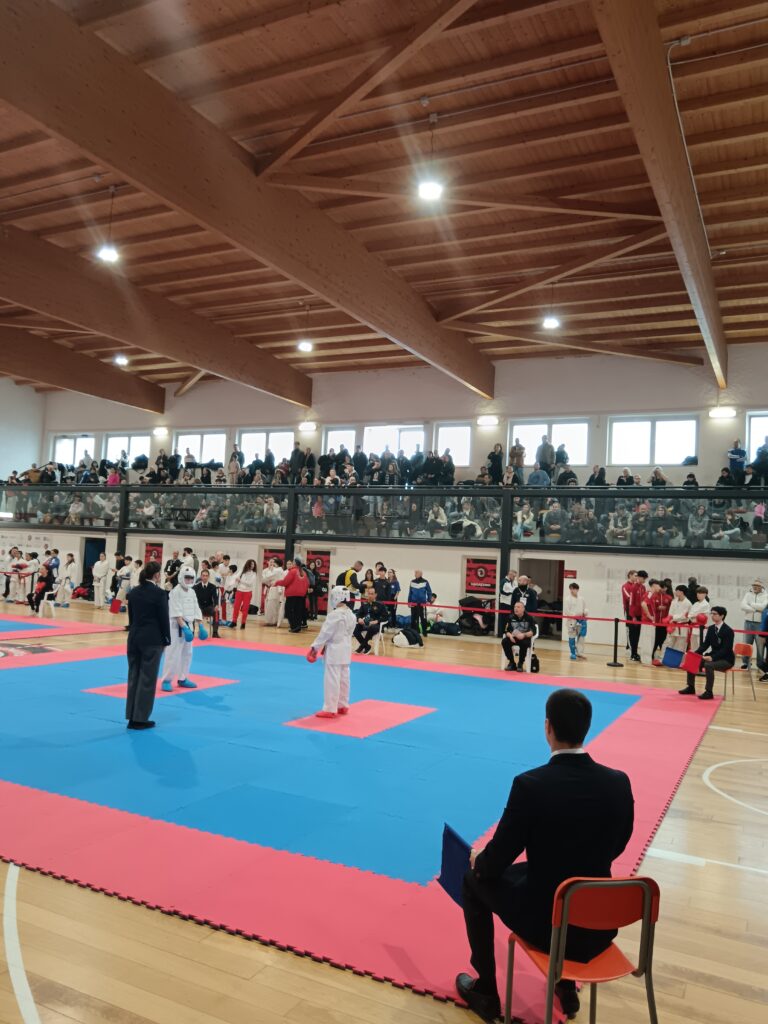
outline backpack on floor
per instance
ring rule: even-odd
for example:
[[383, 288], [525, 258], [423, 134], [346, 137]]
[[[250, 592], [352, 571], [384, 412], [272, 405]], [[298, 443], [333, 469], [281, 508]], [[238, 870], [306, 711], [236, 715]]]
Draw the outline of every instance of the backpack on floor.
[[392, 638], [392, 642], [394, 645], [402, 648], [414, 646], [423, 646], [423, 642], [419, 634], [415, 631], [409, 628], [405, 628], [398, 631]]
[[540, 663], [538, 657], [535, 653], [532, 652], [530, 662], [530, 673], [538, 673], [540, 670]]

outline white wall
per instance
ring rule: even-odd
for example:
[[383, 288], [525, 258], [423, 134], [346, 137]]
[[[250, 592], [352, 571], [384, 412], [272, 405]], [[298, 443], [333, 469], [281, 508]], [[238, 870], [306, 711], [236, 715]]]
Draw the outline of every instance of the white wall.
[[[227, 381], [207, 382], [178, 400], [169, 392], [167, 413], [161, 417], [113, 403], [67, 393], [49, 393], [46, 397], [43, 450], [35, 449], [35, 457], [48, 458], [54, 433], [95, 433], [97, 452], [104, 434], [148, 430], [163, 424], [172, 430], [191, 428], [224, 428], [230, 443], [236, 441], [239, 428], [256, 427], [292, 428], [305, 419], [317, 421], [319, 432], [299, 438], [320, 452], [323, 426], [357, 426], [360, 443], [364, 423], [425, 423], [427, 448], [437, 441], [432, 432], [439, 421], [471, 421], [473, 432], [471, 463], [474, 473], [496, 440], [507, 445], [507, 419], [586, 418], [590, 423], [589, 463], [606, 464], [609, 416], [625, 414], [692, 413], [699, 415], [699, 467], [695, 470], [701, 484], [714, 482], [724, 462], [724, 454], [735, 436], [744, 437], [746, 412], [767, 408], [762, 370], [768, 351], [768, 344], [729, 347], [729, 387], [721, 396], [722, 403], [737, 406], [737, 420], [711, 421], [706, 414], [717, 400], [717, 389], [710, 369], [614, 357], [531, 359], [499, 362], [496, 371], [496, 398], [487, 402], [432, 368], [316, 375], [313, 406], [308, 411]], [[496, 413], [502, 420], [497, 428], [478, 428], [473, 421], [482, 413]], [[672, 482], [681, 482], [686, 472], [679, 466], [668, 466]], [[171, 446], [172, 438], [154, 443], [152, 449]], [[29, 389], [15, 389], [20, 394], [41, 398]], [[647, 479], [649, 469], [635, 467]], [[582, 483], [588, 474], [577, 470]]]
[[33, 462], [39, 462], [43, 445], [44, 427], [45, 397], [26, 386], [21, 387], [6, 379], [0, 379], [0, 422], [2, 442], [0, 446], [0, 478], [5, 479], [14, 469], [21, 472], [30, 467]]

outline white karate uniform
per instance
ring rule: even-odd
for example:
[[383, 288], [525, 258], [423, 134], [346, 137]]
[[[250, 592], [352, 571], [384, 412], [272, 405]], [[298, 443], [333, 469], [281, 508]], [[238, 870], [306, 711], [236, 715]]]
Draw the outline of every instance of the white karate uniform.
[[574, 597], [569, 593], [563, 600], [563, 616], [566, 616], [566, 630], [571, 651], [579, 657], [584, 658], [585, 640], [581, 633], [582, 625], [581, 620], [585, 619], [588, 614], [584, 598], [580, 596]]
[[26, 594], [29, 588], [29, 577], [27, 574], [31, 571], [27, 562], [23, 559], [16, 559], [11, 565], [11, 569], [13, 574], [10, 578], [9, 598], [12, 602], [19, 603], [26, 603]]
[[59, 574], [56, 591], [55, 602], [62, 604], [68, 603], [76, 584], [76, 578], [79, 574], [79, 570], [76, 562], [60, 564]]
[[346, 604], [341, 604], [328, 614], [319, 633], [311, 646], [316, 650], [321, 650], [324, 646], [324, 699], [323, 710], [336, 713], [339, 707], [349, 707], [350, 681], [351, 644], [356, 623], [356, 616]]
[[126, 564], [128, 565], [123, 565], [116, 573], [119, 583], [118, 589], [116, 597], [121, 603], [125, 603], [133, 572], [133, 567], [131, 563]]
[[171, 642], [165, 653], [165, 659], [162, 681], [187, 680], [193, 653], [193, 642], [185, 639], [176, 620], [180, 616], [193, 631], [195, 622], [202, 622], [203, 618], [197, 597], [192, 587], [185, 588], [179, 583], [171, 591], [169, 597], [169, 609]]
[[103, 605], [105, 601], [105, 586], [107, 576], [110, 570], [108, 562], [105, 558], [104, 560], [98, 560], [93, 564], [92, 569], [94, 592], [94, 605], [98, 607]]

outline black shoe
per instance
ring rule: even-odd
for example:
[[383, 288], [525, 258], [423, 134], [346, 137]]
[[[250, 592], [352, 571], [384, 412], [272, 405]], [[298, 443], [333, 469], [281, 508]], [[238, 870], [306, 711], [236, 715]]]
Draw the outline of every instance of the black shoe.
[[574, 982], [561, 982], [555, 984], [555, 992], [560, 1002], [563, 1013], [570, 1019], [574, 1017], [578, 1014], [580, 1007], [580, 1003]]
[[631, 655], [631, 656], [630, 660], [636, 662], [641, 663], [641, 657], [638, 655]]
[[759, 677], [759, 681], [768, 681], [768, 672], [765, 672], [764, 674]]
[[522, 672], [523, 672], [524, 674], [525, 670], [524, 664], [521, 664], [517, 666], [517, 671]]
[[301, 631], [300, 627], [298, 628], [290, 628], [289, 631], [291, 633], [300, 633]]
[[712, 692], [706, 690], [699, 694], [699, 699], [704, 700], [710, 700], [714, 699]]
[[150, 729], [155, 727], [155, 721], [149, 721], [141, 722], [132, 720], [127, 723], [127, 729], [138, 730]]
[[695, 695], [695, 686], [686, 686], [678, 691], [679, 694], [684, 695]]
[[505, 671], [517, 671], [517, 666], [512, 663], [513, 662], [508, 662], [508, 663], [505, 667]]
[[219, 635], [218, 630], [216, 630], [212, 632], [212, 638], [218, 639], [219, 637], [220, 639]]
[[245, 623], [243, 623], [240, 625], [240, 629], [243, 630], [246, 628]]
[[363, 648], [361, 652], [362, 654], [366, 655], [371, 653], [372, 649], [371, 645], [370, 644], [366, 644]]
[[475, 986], [478, 980], [465, 973], [460, 973], [456, 978], [455, 983], [456, 989], [460, 997], [466, 1002], [467, 1006], [485, 1022], [495, 1022], [501, 1015], [501, 1006], [499, 997], [497, 993], [487, 994], [475, 991]]
[[355, 654], [360, 654], [364, 653], [364, 645], [360, 644], [362, 645], [359, 645], [355, 652]]

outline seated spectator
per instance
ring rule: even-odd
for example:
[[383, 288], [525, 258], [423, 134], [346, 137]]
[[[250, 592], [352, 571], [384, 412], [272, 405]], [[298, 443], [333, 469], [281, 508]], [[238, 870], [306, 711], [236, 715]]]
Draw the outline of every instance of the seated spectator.
[[386, 607], [377, 600], [374, 585], [369, 585], [365, 591], [364, 600], [356, 613], [357, 621], [353, 634], [359, 645], [355, 653], [360, 654], [367, 654], [371, 652], [371, 641], [380, 630], [382, 626], [388, 623], [389, 617]]
[[719, 528], [712, 532], [712, 540], [724, 540], [730, 543], [736, 543], [742, 541], [742, 531], [746, 528], [746, 524], [741, 518], [737, 510], [729, 509], [725, 512], [725, 516]]
[[568, 515], [562, 508], [559, 502], [555, 500], [547, 511], [543, 514], [543, 531], [545, 540], [555, 542], [566, 537], [568, 521]]
[[606, 538], [609, 544], [616, 545], [627, 545], [631, 539], [632, 519], [623, 502], [619, 502], [614, 513], [609, 513], [608, 524], [606, 532]]
[[517, 486], [518, 483], [515, 469], [511, 464], [508, 464], [504, 472], [502, 479], [502, 486], [506, 488], [511, 488]]
[[715, 483], [715, 487], [733, 487], [737, 485], [729, 467], [724, 467], [721, 471], [719, 476]]
[[662, 504], [658, 503], [655, 511], [650, 520], [649, 538], [652, 545], [665, 548], [669, 546], [670, 542], [677, 537], [679, 532], [672, 519], [667, 513], [666, 507]]
[[576, 474], [567, 464], [557, 478], [556, 483], [558, 487], [567, 486], [574, 484], [578, 485], [578, 479]]
[[516, 540], [522, 540], [531, 538], [535, 532], [536, 524], [536, 515], [528, 502], [524, 502], [520, 509], [515, 514], [515, 521], [513, 529], [513, 535]]
[[683, 482], [682, 487], [687, 488], [697, 489], [699, 485], [698, 481], [694, 473], [689, 473]]
[[527, 482], [528, 486], [541, 487], [548, 487], [551, 483], [550, 475], [536, 462], [533, 469], [529, 474]]
[[634, 546], [646, 546], [648, 543], [648, 539], [651, 522], [650, 510], [647, 504], [641, 503], [638, 507], [637, 511], [632, 515], [632, 528], [631, 541]]
[[597, 466], [593, 466], [591, 474], [586, 483], [586, 486], [607, 486], [606, 471], [604, 467]]
[[431, 536], [447, 531], [448, 525], [447, 517], [445, 511], [438, 502], [433, 502], [432, 506], [428, 515], [427, 528]]
[[630, 470], [628, 467], [624, 467], [616, 482], [616, 486], [634, 486], [635, 482]]
[[660, 467], [656, 466], [653, 471], [648, 481], [648, 484], [653, 487], [666, 487], [669, 481], [663, 473]]
[[[734, 632], [725, 622], [727, 611], [723, 606], [713, 606], [711, 610], [712, 625], [708, 627], [704, 640], [695, 652], [703, 656], [702, 665], [705, 676], [705, 690], [699, 695], [699, 699], [713, 700], [714, 678], [714, 671], [725, 672], [733, 667], [735, 661], [734, 648]], [[696, 673], [687, 672], [687, 685], [678, 692], [684, 695], [695, 695], [695, 687]]]
[[[512, 611], [507, 621], [501, 642], [503, 650], [508, 662], [506, 671], [524, 671], [525, 660], [536, 632], [535, 622], [526, 610], [526, 605], [521, 601], [517, 601], [513, 606]], [[516, 647], [518, 651], [516, 662], [514, 651]]]
[[705, 505], [700, 503], [696, 507], [695, 511], [688, 516], [687, 533], [685, 546], [689, 548], [700, 548], [704, 546], [704, 539], [706, 538], [709, 526], [709, 517]]

